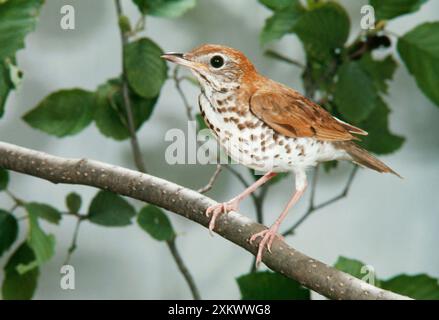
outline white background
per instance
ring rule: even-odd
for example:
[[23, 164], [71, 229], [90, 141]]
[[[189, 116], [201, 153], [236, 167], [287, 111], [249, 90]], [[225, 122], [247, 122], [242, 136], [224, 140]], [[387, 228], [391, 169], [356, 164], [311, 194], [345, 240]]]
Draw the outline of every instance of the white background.
[[[396, 72], [387, 100], [393, 112], [390, 117], [391, 129], [408, 139], [397, 153], [381, 158], [406, 178], [402, 180], [362, 169], [355, 180], [348, 198], [311, 216], [288, 242], [307, 254], [330, 264], [334, 263], [339, 255], [356, 258], [374, 266], [379, 277], [387, 278], [402, 272], [412, 274], [425, 273], [439, 278], [439, 256], [436, 251], [439, 240], [439, 141], [439, 109], [421, 93], [403, 65]], [[18, 63], [26, 74], [21, 89], [9, 96], [5, 117], [0, 121], [0, 140], [68, 157], [87, 157], [132, 168], [129, 142], [118, 143], [101, 136], [93, 125], [77, 136], [61, 140], [32, 129], [19, 118], [50, 93], [59, 89], [77, 87], [93, 90], [100, 84], [120, 73], [121, 67], [120, 42], [113, 1], [67, 1], [49, 0], [43, 8], [37, 30], [27, 38], [27, 48], [18, 54]], [[57, 235], [56, 256], [42, 268], [36, 299], [85, 299], [190, 299], [190, 293], [165, 244], [153, 240], [135, 225], [124, 228], [106, 228], [84, 223], [80, 231], [79, 246], [72, 259], [76, 272], [76, 290], [61, 291], [59, 269], [65, 258], [76, 220], [66, 217], [58, 227], [42, 223], [46, 230]], [[270, 12], [254, 0], [199, 0], [199, 5], [183, 17], [173, 20], [148, 17], [146, 33], [166, 51], [186, 51], [203, 43], [219, 43], [238, 48], [245, 52], [261, 72], [274, 79], [301, 90], [300, 69], [264, 57], [258, 39], [259, 32]], [[234, 278], [248, 272], [252, 258], [248, 253], [218, 236], [210, 237], [205, 228], [170, 213], [172, 222], [179, 235], [178, 246], [200, 289], [203, 298], [239, 298], [239, 291]], [[197, 188], [206, 183], [215, 167], [192, 165], [168, 166], [164, 160], [164, 133], [171, 128], [186, 128], [185, 111], [172, 82], [168, 81], [151, 120], [142, 127], [139, 138], [150, 172], [186, 186]], [[96, 190], [84, 187], [57, 186], [31, 177], [12, 174], [11, 189], [24, 199], [50, 203], [63, 209], [65, 195], [74, 189], [84, 197], [85, 209]], [[398, 34], [403, 34], [421, 22], [438, 20], [439, 1], [429, 1], [420, 12], [392, 21], [388, 28]], [[293, 190], [293, 182], [290, 177], [272, 188], [265, 205], [265, 219], [269, 224], [277, 217]], [[317, 199], [323, 200], [335, 195], [343, 188], [350, 166], [343, 163], [336, 172], [321, 177]], [[224, 173], [210, 194], [216, 200], [226, 200], [240, 191], [243, 187], [232, 177]], [[301, 45], [293, 34], [272, 45], [277, 51], [303, 61]], [[60, 28], [60, 9], [63, 4], [73, 4], [76, 10], [76, 30], [65, 31]], [[340, 1], [348, 7], [354, 31], [359, 29], [360, 7], [367, 1]], [[291, 225], [303, 212], [307, 204], [309, 193], [292, 212], [283, 226]], [[130, 0], [123, 0], [124, 9], [134, 22], [139, 15]], [[191, 102], [196, 106], [197, 89], [186, 84], [185, 89]], [[255, 214], [251, 202], [247, 200], [241, 207], [243, 213], [253, 218]], [[0, 207], [9, 208], [11, 204], [7, 198], [0, 196]], [[26, 222], [21, 222], [21, 239], [25, 239]], [[7, 258], [1, 257], [0, 261], [3, 266]]]

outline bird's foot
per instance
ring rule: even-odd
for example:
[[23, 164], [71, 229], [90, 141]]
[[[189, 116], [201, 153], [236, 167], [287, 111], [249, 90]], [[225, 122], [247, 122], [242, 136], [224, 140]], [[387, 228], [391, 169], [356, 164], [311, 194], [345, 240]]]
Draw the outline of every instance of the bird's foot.
[[278, 232], [279, 225], [275, 223], [268, 229], [262, 231], [253, 235], [248, 241], [252, 244], [256, 239], [260, 237], [261, 239], [258, 246], [258, 250], [256, 258], [256, 267], [258, 267], [262, 259], [262, 257], [263, 251], [265, 246], [271, 254], [271, 247], [275, 237], [279, 237], [277, 238], [282, 239], [284, 238], [276, 232]]
[[209, 225], [209, 230], [212, 235], [213, 229], [214, 229], [216, 220], [221, 214], [230, 212], [231, 211], [238, 211], [239, 209], [239, 202], [240, 202], [238, 198], [234, 198], [230, 200], [231, 201], [216, 204], [207, 208], [206, 212], [206, 216], [210, 216], [211, 214], [211, 219]]

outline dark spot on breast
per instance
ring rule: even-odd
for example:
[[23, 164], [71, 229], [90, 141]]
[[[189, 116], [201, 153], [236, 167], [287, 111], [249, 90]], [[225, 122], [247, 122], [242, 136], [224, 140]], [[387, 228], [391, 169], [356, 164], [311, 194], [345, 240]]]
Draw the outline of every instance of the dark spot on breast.
[[237, 124], [239, 125], [237, 126], [239, 130], [242, 130], [246, 128], [245, 125], [240, 123], [241, 124]]
[[224, 101], [223, 100], [219, 100], [218, 98], [217, 103], [217, 104], [221, 106], [222, 104], [223, 106]]
[[256, 124], [251, 121], [246, 121], [245, 124], [248, 128], [252, 129], [256, 127]]

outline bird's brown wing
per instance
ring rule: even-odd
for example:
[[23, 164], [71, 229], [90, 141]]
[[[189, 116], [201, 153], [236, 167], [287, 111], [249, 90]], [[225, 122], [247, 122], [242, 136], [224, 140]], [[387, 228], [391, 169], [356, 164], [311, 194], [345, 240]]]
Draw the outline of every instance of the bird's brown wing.
[[314, 137], [319, 140], [330, 141], [343, 141], [357, 139], [353, 134], [367, 135], [367, 132], [337, 119], [324, 109], [315, 103], [295, 91], [281, 87], [275, 92], [271, 90], [258, 90], [250, 97], [250, 108], [253, 114], [263, 121], [277, 132], [289, 137]]

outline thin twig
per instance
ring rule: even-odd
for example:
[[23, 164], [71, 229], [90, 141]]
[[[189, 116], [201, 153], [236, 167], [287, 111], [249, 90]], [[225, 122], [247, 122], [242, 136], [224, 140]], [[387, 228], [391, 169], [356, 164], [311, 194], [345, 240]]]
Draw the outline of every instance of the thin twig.
[[186, 78], [179, 78], [178, 74], [179, 70], [179, 65], [174, 68], [173, 74], [173, 78], [177, 91], [181, 98], [183, 102], [186, 112], [187, 117], [190, 121], [194, 121], [194, 116], [192, 112], [193, 109], [186, 96], [181, 86], [181, 81]]
[[285, 56], [276, 52], [272, 50], [268, 50], [264, 52], [264, 56], [265, 55], [272, 58], [285, 62], [289, 64], [294, 65], [300, 68], [304, 69], [305, 67], [305, 65], [304, 65], [298, 61]]
[[[128, 84], [126, 80], [125, 72], [125, 68], [123, 65], [123, 75], [122, 75], [124, 87], [124, 99], [129, 125], [132, 149], [133, 153], [134, 160], [137, 168], [140, 172], [147, 173], [143, 160], [142, 154], [140, 150], [134, 125], [132, 114], [130, 96], [129, 98]], [[179, 269], [183, 275], [190, 289], [193, 296], [200, 298], [197, 288], [193, 279], [188, 269], [185, 265], [175, 245], [175, 240], [167, 241], [168, 248], [170, 249], [173, 258]], [[120, 0], [115, 0], [116, 8], [118, 16], [121, 17], [123, 14], [120, 2]], [[128, 43], [128, 39], [124, 33], [122, 29], [120, 29], [121, 38], [123, 47]]]
[[68, 265], [70, 262], [73, 252], [76, 250], [77, 246], [78, 237], [79, 233], [79, 229], [82, 221], [83, 221], [82, 216], [81, 218], [77, 218], [77, 219], [73, 235], [71, 244], [68, 250], [67, 256], [64, 262], [64, 265]]
[[350, 174], [346, 184], [342, 192], [338, 195], [328, 200], [323, 202], [318, 205], [314, 205], [314, 200], [317, 181], [317, 170], [315, 174], [315, 179], [313, 179], [313, 184], [311, 194], [311, 198], [310, 205], [304, 215], [291, 227], [281, 234], [285, 237], [294, 234], [295, 230], [313, 213], [318, 210], [330, 205], [346, 197], [351, 186], [355, 176], [358, 169], [358, 165], [354, 165], [354, 166]]
[[211, 177], [207, 185], [202, 188], [198, 190], [198, 192], [203, 194], [211, 190], [218, 177], [222, 170], [222, 165], [218, 163], [216, 169], [214, 173]]
[[[137, 137], [134, 120], [132, 108], [128, 83], [127, 81], [125, 64], [122, 61], [122, 86], [124, 106], [126, 111], [128, 128], [130, 135], [130, 140], [132, 148], [133, 156], [135, 164], [139, 171], [146, 173], [147, 172], [146, 167], [144, 163]], [[122, 56], [123, 56], [125, 48], [129, 41], [127, 36], [120, 27], [120, 33], [122, 45]], [[120, 0], [115, 0], [116, 9], [119, 18], [123, 15]]]
[[22, 200], [16, 196], [9, 190], [5, 190], [5, 192], [14, 202], [17, 207], [23, 206], [25, 203], [26, 202]]
[[201, 299], [200, 294], [197, 287], [195, 285], [194, 279], [185, 265], [177, 249], [175, 241], [175, 237], [171, 240], [167, 241], [168, 243], [168, 247], [172, 255], [176, 261], [179, 269], [181, 273], [184, 277], [189, 286], [194, 300], [199, 300]]

